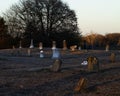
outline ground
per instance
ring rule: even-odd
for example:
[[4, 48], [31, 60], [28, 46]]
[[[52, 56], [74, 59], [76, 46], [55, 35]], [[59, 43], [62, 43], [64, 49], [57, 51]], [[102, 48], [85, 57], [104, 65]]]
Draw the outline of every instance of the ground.
[[[32, 52], [30, 56], [28, 56], [27, 51], [27, 49], [3, 49], [5, 50], [0, 50], [0, 96], [120, 96], [120, 54], [119, 50], [111, 50], [107, 52], [104, 50], [92, 50], [84, 51], [86, 50], [72, 52], [68, 50], [66, 51], [62, 51], [61, 49], [61, 54], [62, 66], [60, 71], [58, 72], [52, 72], [48, 69], [53, 64], [54, 60], [54, 59], [51, 58], [53, 52], [49, 49], [44, 50], [44, 53], [45, 57], [40, 59], [39, 54], [39, 49], [32, 49]], [[86, 66], [80, 64], [90, 56], [96, 56], [99, 60], [100, 67], [100, 71], [98, 72], [92, 71], [94, 72], [88, 72]], [[87, 79], [87, 83], [85, 89], [79, 92], [75, 92], [75, 87], [80, 79], [82, 77]], [[116, 55], [116, 59], [114, 63], [110, 62], [109, 58], [111, 53], [113, 53], [113, 51]]]

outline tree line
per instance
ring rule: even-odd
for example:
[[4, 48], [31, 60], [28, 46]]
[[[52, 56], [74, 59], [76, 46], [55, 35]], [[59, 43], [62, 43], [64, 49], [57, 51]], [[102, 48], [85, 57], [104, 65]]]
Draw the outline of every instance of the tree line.
[[[74, 43], [70, 45], [76, 45], [80, 46], [84, 49], [101, 49], [105, 48], [106, 45], [110, 45], [111, 47], [115, 49], [117, 46], [119, 49], [120, 45], [120, 33], [109, 33], [105, 35], [98, 34], [94, 33], [91, 33], [85, 36], [81, 36], [79, 37], [75, 36], [76, 37], [80, 40], [76, 42], [74, 39], [72, 39]], [[17, 36], [17, 34], [15, 34], [16, 36], [15, 38], [14, 35], [12, 37], [11, 33], [8, 32], [8, 25], [6, 25], [4, 18], [0, 17], [0, 48], [10, 48], [14, 45], [18, 47], [19, 46], [19, 42], [21, 38], [22, 37]], [[60, 34], [58, 35], [60, 39], [61, 37], [62, 39], [62, 35], [64, 36], [63, 37], [66, 37], [65, 40], [67, 37], [67, 34], [68, 33], [64, 33], [64, 35], [62, 34]], [[62, 47], [62, 41], [60, 41], [61, 45]], [[67, 42], [68, 44], [68, 41], [66, 40]], [[74, 35], [74, 33], [72, 34]], [[30, 43], [29, 44], [30, 46]]]
[[87, 35], [82, 37], [82, 45], [84, 46], [88, 49], [105, 49], [105, 46], [108, 45], [112, 48], [110, 49], [120, 49], [120, 33], [109, 33], [105, 35], [98, 34], [94, 33], [91, 33]]

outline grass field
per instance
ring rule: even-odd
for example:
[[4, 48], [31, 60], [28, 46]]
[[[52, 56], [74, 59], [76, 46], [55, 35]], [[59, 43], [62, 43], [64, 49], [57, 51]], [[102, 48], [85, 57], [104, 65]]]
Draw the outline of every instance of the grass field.
[[[52, 65], [54, 61], [51, 57], [52, 53], [51, 50], [44, 50], [45, 58], [39, 58], [39, 50], [35, 49], [32, 49], [31, 57], [27, 55], [27, 49], [23, 49], [21, 50], [17, 49], [13, 50], [11, 49], [8, 49], [4, 50], [0, 50], [0, 96], [120, 96], [120, 54], [119, 50], [111, 50], [107, 52], [104, 51], [106, 50], [88, 50], [88, 52], [83, 51], [85, 50], [72, 52], [70, 51], [65, 51], [65, 52], [61, 50], [61, 56], [62, 64], [61, 71], [59, 72], [51, 72], [48, 68]], [[83, 66], [80, 64], [90, 56], [96, 56], [99, 60], [100, 67], [100, 71], [98, 72], [88, 72], [87, 70], [87, 66]], [[87, 79], [87, 85], [85, 89], [83, 91], [79, 92], [75, 92], [74, 89], [77, 83], [81, 77], [83, 77]], [[116, 53], [116, 58], [114, 63], [110, 62], [109, 57], [112, 52]]]

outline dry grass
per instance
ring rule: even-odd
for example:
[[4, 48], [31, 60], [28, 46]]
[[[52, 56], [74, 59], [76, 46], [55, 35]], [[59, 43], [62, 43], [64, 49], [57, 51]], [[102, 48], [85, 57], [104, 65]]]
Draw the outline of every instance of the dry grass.
[[[102, 51], [89, 51], [86, 53], [77, 51], [75, 52], [61, 52], [62, 54], [62, 68], [60, 72], [52, 72], [47, 69], [43, 69], [53, 64], [53, 60], [49, 57], [51, 52], [47, 53], [45, 58], [41, 59], [39, 58], [39, 54], [37, 55], [35, 54], [29, 57], [27, 56], [15, 56], [7, 53], [10, 53], [4, 50], [0, 50], [0, 58], [3, 58], [1, 59], [0, 60], [0, 96], [120, 96], [120, 58], [120, 53], [117, 51], [112, 51], [108, 52]], [[92, 55], [93, 56], [97, 56], [99, 60], [100, 66], [100, 71], [98, 72], [88, 72], [86, 71], [86, 67], [80, 65], [83, 60], [86, 60], [87, 57]], [[74, 90], [75, 86], [81, 77], [85, 77], [88, 80], [86, 89], [80, 92], [74, 92]], [[113, 63], [109, 62], [109, 57], [111, 53], [111, 52], [115, 52], [116, 56], [116, 61]]]

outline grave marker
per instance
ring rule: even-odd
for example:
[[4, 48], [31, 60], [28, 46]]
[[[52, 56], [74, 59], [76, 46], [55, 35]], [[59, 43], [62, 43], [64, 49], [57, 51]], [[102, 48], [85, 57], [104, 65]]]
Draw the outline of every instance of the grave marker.
[[90, 57], [87, 58], [88, 64], [88, 71], [96, 71], [94, 70], [99, 71], [99, 63], [98, 58], [90, 56]]
[[79, 92], [85, 89], [87, 85], [87, 79], [82, 77], [81, 77], [74, 89], [75, 92]]
[[50, 69], [51, 71], [56, 72], [60, 71], [62, 63], [63, 62], [59, 59], [56, 59]]
[[70, 46], [71, 51], [75, 51], [77, 47], [77, 45], [72, 45], [74, 46]]
[[60, 57], [60, 53], [58, 49], [53, 49], [52, 52], [52, 59], [59, 59]]
[[110, 62], [114, 63], [115, 61], [115, 53], [111, 53], [110, 58]]
[[52, 44], [52, 50], [56, 49], [56, 41], [53, 41]]
[[20, 40], [19, 45], [20, 50], [22, 47], [22, 42]]
[[78, 50], [81, 50], [81, 46], [80, 47], [79, 45]]
[[43, 49], [43, 45], [41, 41], [39, 44], [39, 49], [42, 50]]
[[29, 49], [27, 50], [28, 56], [31, 56], [31, 49]]
[[110, 51], [109, 50], [109, 45], [106, 45], [106, 52]]
[[28, 48], [34, 48], [33, 41], [33, 39], [31, 39], [30, 47]]
[[63, 40], [63, 50], [67, 50], [67, 45], [66, 40]]
[[13, 51], [15, 48], [14, 44], [12, 47]]
[[44, 58], [44, 54], [42, 49], [40, 52], [40, 58]]

